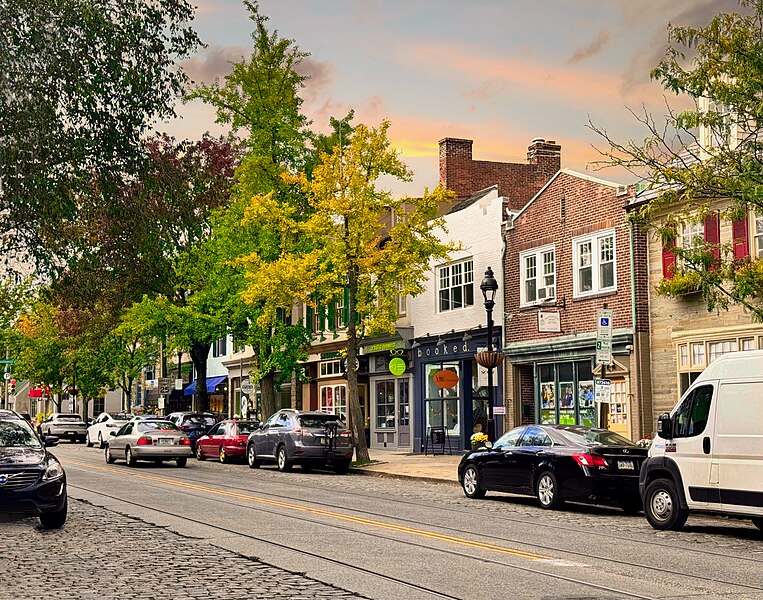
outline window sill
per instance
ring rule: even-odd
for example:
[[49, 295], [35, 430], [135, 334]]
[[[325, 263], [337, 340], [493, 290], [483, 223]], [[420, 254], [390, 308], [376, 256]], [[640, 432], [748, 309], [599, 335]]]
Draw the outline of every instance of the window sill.
[[523, 304], [519, 306], [520, 311], [528, 311], [536, 309], [551, 308], [555, 308], [561, 306], [555, 298], [553, 301], [548, 301], [544, 302]]
[[612, 289], [614, 290], [609, 290], [581, 295], [573, 296], [573, 302], [575, 302], [604, 297], [612, 296], [616, 295], [618, 291], [617, 289]]

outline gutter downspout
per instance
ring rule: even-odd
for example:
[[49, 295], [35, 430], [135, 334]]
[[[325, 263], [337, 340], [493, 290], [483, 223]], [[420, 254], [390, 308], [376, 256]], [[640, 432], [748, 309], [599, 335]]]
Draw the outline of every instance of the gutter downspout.
[[644, 412], [642, 388], [641, 355], [641, 347], [637, 323], [637, 313], [635, 271], [635, 253], [634, 226], [633, 222], [629, 219], [630, 274], [631, 292], [631, 314], [632, 320], [634, 353], [637, 365], [636, 392], [638, 396], [639, 418], [641, 431], [637, 432], [639, 438], [643, 435], [644, 427]]

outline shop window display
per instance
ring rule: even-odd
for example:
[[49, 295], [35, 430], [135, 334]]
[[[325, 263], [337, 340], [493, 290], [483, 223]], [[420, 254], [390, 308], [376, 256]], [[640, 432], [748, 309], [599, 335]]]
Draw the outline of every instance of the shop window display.
[[[459, 392], [461, 384], [460, 377], [460, 368], [458, 363], [437, 363], [426, 365], [427, 380], [426, 385], [426, 424], [427, 428], [438, 427], [445, 427], [449, 435], [454, 436], [459, 435], [460, 427], [459, 398]], [[459, 376], [459, 381], [452, 388], [439, 388], [434, 381], [435, 374], [443, 370], [452, 372]]]
[[538, 365], [539, 384], [538, 395], [540, 424], [578, 424], [595, 426], [597, 422], [594, 400], [593, 374], [590, 360], [583, 361]]

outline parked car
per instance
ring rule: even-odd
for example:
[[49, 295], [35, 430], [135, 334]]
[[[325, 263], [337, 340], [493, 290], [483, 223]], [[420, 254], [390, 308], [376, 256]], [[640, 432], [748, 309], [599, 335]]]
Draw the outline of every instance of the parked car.
[[566, 500], [587, 501], [616, 501], [625, 512], [636, 512], [642, 509], [638, 488], [639, 471], [648, 449], [639, 447], [626, 438], [607, 430], [571, 425], [534, 425], [515, 428], [506, 433], [490, 447], [481, 447], [464, 455], [458, 467], [459, 480], [467, 497], [480, 499], [488, 491], [501, 491], [536, 496], [541, 507], [551, 509], [559, 509]]
[[210, 458], [218, 458], [222, 464], [234, 459], [244, 459], [246, 455], [246, 447], [250, 434], [259, 427], [259, 423], [254, 421], [236, 420], [225, 420], [216, 424], [203, 436], [196, 441], [196, 459], [203, 460]]
[[61, 413], [53, 413], [38, 426], [39, 432], [44, 435], [52, 435], [56, 436], [60, 439], [67, 439], [73, 442], [85, 442], [87, 431], [87, 426], [85, 422], [79, 414]]
[[295, 463], [307, 470], [315, 466], [332, 466], [337, 473], [347, 473], [353, 454], [352, 433], [336, 415], [323, 412], [304, 412], [291, 409], [284, 409], [274, 414], [251, 434], [247, 442], [247, 462], [251, 468], [257, 468], [261, 462], [275, 462], [279, 470], [288, 472]]
[[49, 436], [43, 441], [26, 420], [13, 411], [0, 410], [0, 513], [38, 516], [42, 527], [48, 529], [60, 528], [65, 523], [67, 516], [67, 489], [65, 472], [59, 461], [45, 447], [58, 444], [58, 438]]
[[650, 446], [649, 455], [640, 473], [640, 486], [646, 518], [654, 529], [675, 530], [682, 528], [690, 512], [709, 512], [750, 518], [756, 527], [763, 529], [763, 373], [763, 351], [746, 351], [723, 354], [711, 363], [692, 384], [671, 412], [658, 416], [657, 435]]
[[86, 438], [86, 443], [87, 447], [92, 447], [96, 442], [102, 450], [105, 447], [111, 431], [117, 431], [126, 423], [132, 419], [133, 415], [129, 413], [112, 413], [102, 412], [87, 429]]
[[16, 414], [18, 414], [23, 418], [31, 425], [32, 425], [34, 421], [32, 417], [29, 413], [24, 412], [20, 412]]
[[205, 435], [210, 428], [216, 423], [215, 417], [210, 413], [186, 412], [176, 412], [168, 415], [167, 419], [176, 424], [188, 437], [191, 441], [192, 448], [195, 449], [197, 439]]
[[111, 432], [110, 437], [105, 449], [105, 459], [110, 465], [119, 459], [125, 460], [128, 466], [134, 467], [139, 460], [154, 461], [157, 465], [164, 461], [175, 460], [178, 467], [185, 467], [188, 459], [193, 453], [189, 438], [173, 423], [167, 420], [139, 420], [135, 419], [122, 426], [118, 432]]

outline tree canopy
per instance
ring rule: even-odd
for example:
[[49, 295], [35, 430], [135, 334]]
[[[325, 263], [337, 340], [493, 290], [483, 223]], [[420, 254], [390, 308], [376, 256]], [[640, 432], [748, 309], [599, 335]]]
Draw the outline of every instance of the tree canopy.
[[593, 126], [609, 143], [605, 164], [627, 167], [641, 179], [652, 199], [632, 216], [642, 224], [656, 229], [665, 244], [671, 246], [677, 258], [675, 281], [666, 281], [659, 289], [665, 294], [681, 293], [688, 286], [701, 290], [709, 309], [742, 305], [758, 320], [763, 320], [763, 262], [755, 256], [735, 257], [733, 242], [719, 244], [717, 240], [695, 239], [693, 245], [674, 244], [681, 225], [702, 222], [713, 213], [732, 223], [744, 220], [749, 213], [763, 214], [763, 142], [761, 138], [763, 71], [763, 0], [740, 0], [741, 12], [717, 14], [705, 27], [687, 27], [671, 24], [668, 28], [668, 50], [651, 74], [667, 91], [694, 99], [694, 107], [680, 112], [669, 110], [665, 127], [647, 113], [639, 117], [649, 133], [643, 141], [616, 142], [603, 129]]

